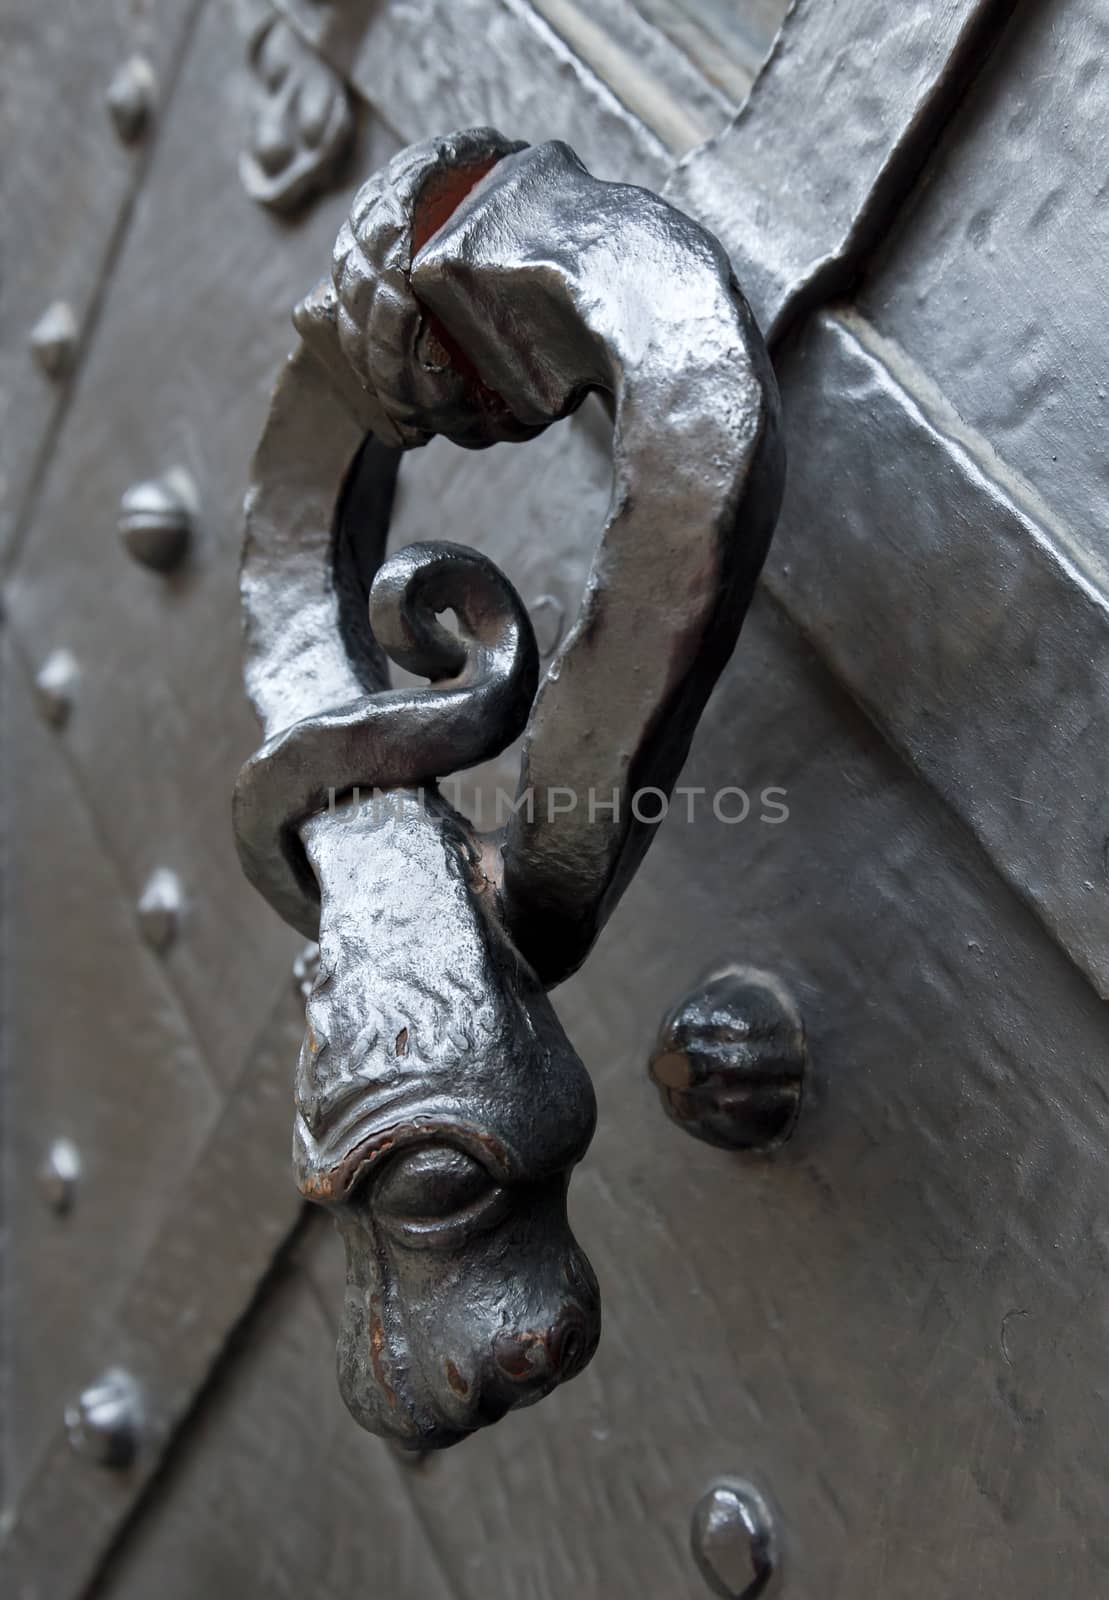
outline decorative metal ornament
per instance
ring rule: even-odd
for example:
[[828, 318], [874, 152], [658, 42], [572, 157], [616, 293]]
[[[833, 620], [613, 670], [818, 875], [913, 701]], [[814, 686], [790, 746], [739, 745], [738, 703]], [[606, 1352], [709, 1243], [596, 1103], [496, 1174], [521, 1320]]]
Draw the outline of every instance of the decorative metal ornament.
[[139, 1447], [143, 1423], [142, 1393], [133, 1377], [122, 1369], [110, 1369], [101, 1378], [84, 1390], [77, 1401], [66, 1408], [64, 1420], [69, 1442], [74, 1451], [104, 1466], [123, 1469], [131, 1465]]
[[55, 380], [68, 376], [72, 370], [77, 349], [78, 329], [75, 314], [68, 302], [59, 300], [49, 306], [32, 329], [29, 342], [34, 358], [45, 375]]
[[167, 573], [180, 564], [186, 553], [194, 526], [196, 497], [191, 481], [183, 471], [177, 469], [158, 479], [141, 482], [129, 488], [121, 499], [118, 525], [120, 536], [127, 551], [137, 562], [161, 573]]
[[685, 1131], [710, 1144], [734, 1150], [770, 1150], [784, 1143], [793, 1131], [800, 1112], [807, 1062], [805, 1031], [798, 1008], [774, 975], [737, 965], [715, 973], [671, 1011], [663, 1021], [648, 1068], [669, 1118]]
[[697, 1567], [713, 1594], [724, 1600], [759, 1600], [772, 1594], [780, 1564], [772, 1516], [761, 1494], [749, 1484], [739, 1480], [723, 1479], [711, 1486], [694, 1509], [691, 1528], [691, 1548]]
[[[243, 570], [247, 686], [267, 736], [236, 785], [234, 826], [244, 871], [280, 914], [321, 948], [296, 1082], [295, 1161], [301, 1192], [333, 1210], [346, 1244], [348, 1284], [339, 1350], [339, 1384], [359, 1422], [414, 1450], [451, 1444], [582, 1370], [600, 1335], [598, 1286], [565, 1218], [568, 1178], [594, 1131], [593, 1089], [545, 994], [582, 962], [653, 837], [629, 805], [637, 786], [673, 788], [702, 708], [735, 643], [776, 519], [783, 474], [776, 389], [763, 343], [718, 241], [649, 192], [592, 178], [565, 144], [524, 147], [482, 128], [408, 148], [360, 190], [336, 245], [332, 273], [295, 311], [301, 342], [282, 375], [254, 465]], [[533, 629], [520, 598], [487, 558], [452, 543], [417, 544], [384, 559], [389, 516], [400, 454], [440, 433], [467, 447], [531, 438], [597, 389], [611, 401], [614, 417], [614, 495], [584, 603], [541, 684]], [[534, 797], [501, 833], [482, 836], [440, 796], [436, 780], [495, 755], [525, 732], [521, 785]], [[388, 659], [431, 681], [426, 688], [389, 688]], [[553, 788], [580, 796], [580, 812], [549, 805]], [[594, 814], [590, 791], [618, 803]], [[457, 634], [437, 620], [448, 609], [459, 619]]]
[[136, 55], [123, 62], [111, 80], [106, 96], [106, 105], [112, 122], [121, 141], [128, 144], [138, 141], [147, 130], [154, 105], [157, 83], [153, 67], [146, 58]]
[[255, 85], [252, 128], [248, 144], [240, 158], [240, 178], [251, 199], [280, 213], [291, 213], [330, 185], [350, 146], [354, 125], [348, 92], [341, 79], [283, 18], [266, 15], [253, 31], [248, 43], [248, 61]]

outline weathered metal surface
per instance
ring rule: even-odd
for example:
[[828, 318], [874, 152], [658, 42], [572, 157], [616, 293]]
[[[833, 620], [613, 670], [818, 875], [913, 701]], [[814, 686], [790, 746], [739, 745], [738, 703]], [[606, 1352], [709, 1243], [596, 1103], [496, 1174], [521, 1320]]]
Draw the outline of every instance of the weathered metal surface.
[[[609, 1287], [607, 1339], [589, 1373], [548, 1402], [399, 1480], [339, 1408], [331, 1369], [333, 1334], [296, 1296], [268, 1295], [224, 1384], [205, 1399], [103, 1586], [112, 1597], [352, 1589], [373, 1578], [390, 1595], [617, 1597], [698, 1592], [687, 1549], [689, 1505], [717, 1473], [749, 1471], [781, 1498], [790, 1590], [840, 1600], [1053, 1593], [1084, 1600], [1106, 1588], [1104, 1422], [1096, 1381], [1104, 1341], [1102, 1011], [947, 813], [887, 754], [774, 614], [756, 605], [744, 657], [702, 733], [688, 781], [788, 781], [792, 825], [701, 840], [674, 815], [585, 973], [559, 993], [562, 1015], [597, 1074], [602, 1132], [575, 1190], [574, 1222]], [[285, 308], [331, 232], [255, 231], [234, 180], [240, 81], [224, 95], [193, 96], [189, 138], [214, 181], [189, 188], [189, 215], [217, 238], [241, 237], [251, 295], [224, 300], [218, 272], [190, 295], [198, 235], [173, 230], [173, 164], [164, 168], [140, 242], [189, 336], [142, 361], [160, 315], [136, 270], [130, 387], [171, 416], [170, 387], [199, 395], [208, 446], [229, 425], [228, 462], [259, 424], [269, 366], [286, 343]], [[947, 373], [1009, 297], [1042, 321], [1044, 343], [1071, 334], [1034, 301], [1049, 277], [1062, 318], [1086, 290], [1077, 241], [1095, 225], [1063, 197], [1067, 247], [1045, 214], [1026, 256], [1037, 268], [985, 292], [953, 244], [943, 270], [978, 310], [959, 345], [924, 341], [945, 287], [926, 284], [919, 345], [896, 276], [945, 240], [942, 229], [902, 243], [868, 310], [1053, 504], [1047, 508], [961, 430], [886, 340], [863, 340], [924, 409], [1079, 566], [1095, 573], [1097, 444], [1069, 458], [1067, 436], [1090, 426], [1076, 388], [1090, 323], [1063, 376], [1066, 427], [997, 418], [1013, 388], [983, 350], [983, 377]], [[663, 1125], [641, 1067], [660, 1004], [734, 950], [789, 977], [813, 1026], [817, 1080], [795, 1143], [752, 1178], [728, 1157], [694, 1149]], [[613, 114], [590, 73], [545, 50], [526, 7], [459, 5], [372, 8], [372, 35], [387, 53], [359, 67], [406, 138], [484, 117], [536, 136], [568, 135], [604, 174], [660, 183], [633, 119], [620, 114], [609, 153], [592, 113]], [[481, 543], [527, 597], [552, 589], [572, 612], [603, 465], [602, 426], [584, 413], [523, 451], [470, 459], [434, 443], [398, 496], [398, 537], [437, 534], [449, 498], [452, 535]], [[104, 1545], [144, 1488], [74, 1459], [60, 1436], [25, 1506], [5, 1584], [83, 1592], [90, 1552]], [[945, 204], [1005, 161], [999, 126], [1026, 156], [981, 245], [1005, 255], [1015, 205], [1038, 185], [1039, 143], [1070, 120], [1041, 106], [1068, 62], [1030, 50], [1021, 64], [1024, 103], [939, 175]], [[211, 915], [196, 975], [217, 985], [212, 1040], [238, 981], [244, 1016], [257, 1010], [243, 948], [274, 978], [265, 920]], [[272, 1192], [235, 1166], [253, 1147], [246, 1112], [218, 1185], [241, 1196], [242, 1239], [290, 1198], [281, 1152], [290, 1028], [265, 1065], [272, 1086]], [[199, 707], [184, 656], [164, 701], [204, 785], [223, 792], [197, 742], [226, 725], [234, 675], [215, 673], [224, 705]], [[42, 203], [74, 125], [46, 100], [21, 237], [64, 214]], [[160, 1303], [167, 1333], [150, 1370], [169, 1368], [204, 1298], [176, 1313], [204, 1255], [170, 1256]], [[90, 611], [88, 525], [65, 523], [84, 565], [47, 630], [26, 635], [35, 667]], [[104, 494], [94, 518], [109, 549], [117, 497], [131, 478], [188, 457], [160, 426]], [[971, 796], [1023, 711], [990, 691], [996, 727], [980, 757], [967, 740], [950, 794]], [[160, 838], [188, 840], [188, 873], [224, 842], [222, 814], [171, 813]], [[119, 785], [153, 723], [126, 712], [129, 691], [117, 695], [128, 741], [102, 719]], [[94, 103], [67, 157], [84, 161], [108, 120], [99, 101], [109, 77], [73, 67]], [[19, 919], [15, 960], [20, 983], [56, 1002], [59, 978], [36, 979], [32, 950], [53, 948], [52, 922], [31, 946]], [[192, 662], [233, 636], [214, 590], [204, 591]], [[928, 572], [923, 590], [877, 584], [898, 626], [909, 602], [950, 603]], [[957, 527], [990, 572], [993, 496]], [[235, 484], [200, 533], [233, 561]], [[1052, 561], [1050, 648], [1057, 661], [1072, 574]], [[1063, 780], [1100, 791], [1100, 773], [1081, 777], [1094, 736], [1063, 751]], [[835, 500], [822, 495], [804, 545], [836, 545]], [[207, 1253], [217, 1258], [232, 1212], [172, 1193], [211, 1221]], [[131, 872], [124, 830], [107, 830], [131, 900], [156, 852]], [[843, 462], [863, 432], [842, 393], [833, 417]], [[46, 278], [11, 340], [26, 371], [28, 330], [52, 291]], [[109, 233], [115, 216], [88, 173], [79, 201]], [[854, 41], [866, 94], [886, 70], [866, 39]], [[269, 1247], [265, 1240], [222, 1304], [232, 1317]], [[116, 994], [118, 981], [80, 967], [86, 1036], [97, 981]], [[922, 452], [906, 498], [924, 499], [939, 470]], [[49, 1340], [31, 1355], [51, 1368], [50, 1417], [65, 1391]], [[49, 248], [26, 269], [88, 263], [79, 250]], [[128, 669], [160, 672], [157, 629]], [[120, 437], [99, 436], [101, 458], [125, 444], [136, 415], [124, 405]], [[84, 1214], [83, 1183], [73, 1215], [56, 1218], [31, 1194], [42, 1221], [66, 1230]], [[315, 1279], [328, 1292], [338, 1280], [329, 1237]], [[1092, 113], [1097, 85], [1089, 64], [1072, 97]], [[1073, 659], [1079, 698], [1095, 695], [1078, 646]], [[78, 1386], [122, 1353], [93, 1350]], [[892, 464], [876, 456], [868, 469], [877, 501]], [[254, 409], [245, 422], [233, 396], [240, 369]], [[1065, 33], [1072, 13], [1046, 4], [1037, 12]], [[897, 685], [869, 684], [883, 720]], [[1074, 464], [1074, 478], [1047, 476], [1052, 451]], [[890, 542], [872, 534], [870, 560], [888, 566]], [[36, 1036], [15, 1070], [46, 1061]], [[62, 747], [82, 730], [82, 687]], [[943, 446], [943, 472], [963, 473], [965, 460]], [[203, 71], [221, 84], [220, 56], [208, 53]], [[720, 173], [721, 209], [740, 173]], [[96, 47], [108, 30], [67, 29]], [[423, 95], [440, 83], [451, 115]], [[928, 187], [913, 209], [929, 219]]]
[[792, 1134], [800, 1112], [806, 1068], [804, 1027], [795, 1003], [775, 977], [752, 968], [733, 966], [715, 972], [673, 1007], [664, 1019], [649, 1062], [649, 1074], [659, 1091], [664, 1110], [677, 1126], [706, 1142], [726, 1149], [765, 1150], [776, 1148]]
[[[69, 1230], [64, 1254], [21, 1221], [17, 1242], [56, 1301], [49, 1309], [43, 1304], [45, 1289], [36, 1289], [42, 1311], [32, 1330], [24, 1313], [17, 1323], [21, 1339], [35, 1337], [41, 1355], [45, 1329], [58, 1329], [58, 1353], [48, 1366], [17, 1349], [17, 1368], [24, 1383], [35, 1378], [56, 1429], [20, 1462], [20, 1494], [12, 1498], [0, 1547], [0, 1563], [13, 1593], [43, 1600], [78, 1600], [120, 1528], [155, 1475], [167, 1448], [214, 1368], [230, 1332], [243, 1313], [301, 1211], [287, 1169], [287, 1062], [301, 1028], [300, 1008], [283, 985], [238, 1080], [198, 1150], [195, 1137], [183, 1145], [183, 1112], [162, 1102], [140, 1101], [133, 1082], [109, 1096], [115, 1115], [126, 1102], [145, 1115], [145, 1140], [132, 1136], [131, 1172], [91, 1172]], [[128, 1372], [142, 1394], [143, 1424], [127, 1471], [107, 1473], [95, 1462], [75, 1453], [58, 1409], [58, 1390], [69, 1396], [110, 1365]], [[89, 1315], [106, 1297], [85, 1287], [85, 1276], [105, 1275], [105, 1261], [86, 1247], [99, 1233], [111, 1237], [115, 1295], [101, 1315]], [[97, 1149], [115, 1148], [93, 1127], [87, 1135]], [[161, 1063], [152, 1048], [142, 1062], [149, 1076]], [[142, 1195], [142, 1204], [120, 1208], [120, 1194]], [[228, 1195], [238, 1195], [244, 1203], [228, 1207]], [[61, 1066], [72, 1091], [67, 1059]]]
[[356, 1429], [342, 1405], [334, 1381], [333, 1336], [297, 1257], [278, 1270], [265, 1299], [245, 1324], [150, 1497], [145, 1513], [114, 1556], [96, 1592], [113, 1600], [198, 1600], [198, 1596], [291, 1600], [301, 1594], [372, 1595], [386, 1600], [459, 1600], [458, 1579], [443, 1563], [410, 1500], [408, 1473], [401, 1473], [383, 1443]]
[[1109, 425], [1109, 327], [1105, 321], [1102, 265], [1109, 256], [1109, 192], [1105, 184], [1109, 9], [1103, 1], [1043, 0], [1021, 9], [932, 160], [915, 201], [861, 293], [861, 310], [942, 388], [950, 403], [1029, 484], [1088, 561], [1102, 587], [1109, 588], [1109, 523], [1106, 516], [1106, 430]]
[[[592, 1090], [541, 989], [577, 967], [645, 852], [654, 824], [635, 807], [640, 791], [668, 797], [702, 706], [731, 651], [774, 525], [782, 474], [773, 377], [728, 265], [709, 235], [641, 190], [597, 183], [563, 145], [525, 151], [480, 130], [408, 149], [360, 193], [336, 247], [332, 283], [297, 313], [307, 346], [290, 360], [255, 466], [243, 579], [249, 686], [269, 737], [238, 780], [235, 830], [246, 872], [288, 921], [320, 938], [321, 958], [297, 1087], [296, 1155], [302, 1193], [341, 1208], [349, 1290], [339, 1353], [343, 1397], [362, 1424], [419, 1448], [453, 1442], [581, 1370], [600, 1333], [595, 1283], [564, 1222], [565, 1186], [593, 1131]], [[574, 407], [590, 387], [612, 395], [616, 490], [583, 611], [540, 690], [525, 740], [521, 783], [534, 791], [534, 808], [482, 840], [442, 801], [405, 791], [495, 754], [522, 730], [535, 690], [538, 654], [522, 604], [490, 562], [456, 545], [413, 545], [379, 566], [387, 520], [361, 527], [362, 489], [339, 498], [353, 452], [347, 396], [379, 434], [420, 445], [435, 431], [469, 444], [529, 435]], [[340, 597], [361, 585], [370, 607], [349, 651]], [[381, 650], [435, 687], [389, 690]], [[552, 802], [556, 786], [581, 806], [572, 823]], [[606, 730], [582, 758], [578, 730], [588, 724]], [[336, 395], [321, 388], [318, 356], [340, 377]], [[460, 618], [457, 637], [434, 620], [448, 606]], [[358, 789], [388, 791], [384, 808], [359, 801]]]
[[253, 124], [239, 164], [244, 187], [252, 199], [281, 213], [293, 213], [331, 184], [338, 174], [353, 141], [353, 118], [347, 90], [341, 77], [309, 47], [283, 17], [263, 10], [248, 35], [247, 59], [254, 87]]
[[893, 12], [883, 0], [855, 0], [830, 6], [823, 0], [796, 0], [786, 17], [767, 64], [729, 130], [680, 162], [662, 193], [714, 229], [728, 249], [757, 318], [771, 344], [798, 310], [849, 287], [861, 262], [900, 204], [908, 184], [1014, 0], [949, 0], [939, 8], [930, 0], [903, 0]]
[[447, 128], [485, 125], [511, 129], [514, 137], [533, 143], [560, 138], [573, 146], [585, 164], [613, 178], [660, 188], [674, 163], [666, 144], [642, 122], [526, 0], [409, 0], [406, 4], [362, 5], [356, 0], [279, 0], [281, 10], [407, 143], [439, 135]]
[[[972, 828], [1000, 872], [1021, 894], [1104, 996], [1109, 994], [1109, 903], [1105, 891], [1106, 820], [1103, 777], [1109, 718], [1104, 689], [1109, 663], [1109, 601], [1082, 566], [1054, 518], [891, 345], [852, 315], [816, 317], [782, 365], [787, 435], [795, 464], [765, 581], [891, 738]], [[867, 426], [841, 432], [844, 415], [865, 416]]]
[[[297, 943], [269, 917], [240, 878], [227, 826], [227, 792], [256, 735], [241, 689], [241, 630], [235, 586], [243, 491], [276, 367], [290, 346], [289, 304], [316, 272], [346, 209], [346, 201], [324, 201], [296, 231], [247, 199], [238, 180], [239, 140], [249, 118], [239, 28], [226, 5], [206, 9], [173, 99], [162, 111], [144, 198], [103, 301], [97, 328], [38, 509], [7, 590], [9, 624], [37, 666], [53, 648], [65, 647], [82, 673], [63, 740], [100, 834], [135, 903], [154, 868], [169, 867], [188, 886], [188, 930], [169, 955], [167, 967], [214, 1073], [225, 1084], [233, 1081], [272, 991], [275, 973], [292, 959]], [[188, 558], [166, 577], [130, 560], [116, 532], [121, 497], [130, 485], [172, 469], [187, 470], [199, 499]], [[380, 129], [370, 135], [366, 160], [387, 160], [393, 144]], [[99, 603], [90, 603], [90, 572], [96, 573]]]
[[[597, 1084], [599, 1131], [574, 1183], [570, 1219], [605, 1289], [606, 1335], [583, 1377], [411, 1476], [411, 1494], [464, 1600], [495, 1592], [540, 1598], [699, 1594], [687, 1547], [690, 1506], [719, 1473], [751, 1476], [778, 1507], [787, 1593], [850, 1600], [869, 1590], [895, 1600], [958, 1592], [980, 1600], [1050, 1591], [1082, 1600], [1107, 1584], [1105, 1404], [1089, 1381], [1100, 1369], [1108, 1300], [1104, 1007], [943, 804], [911, 775], [764, 596], [703, 720], [683, 782], [713, 786], [724, 772], [756, 794], [765, 783], [785, 784], [791, 813], [787, 825], [667, 822], [590, 961], [554, 998]], [[804, 1115], [785, 1149], [755, 1163], [675, 1136], [642, 1069], [662, 996], [693, 986], [724, 950], [742, 950], [787, 981], [805, 1014], [813, 1062]], [[317, 1280], [341, 1313], [337, 1240], [322, 1235]], [[499, 540], [490, 514], [503, 490], [491, 483], [469, 514]]]
[[56, 429], [64, 413], [69, 390], [36, 370], [26, 344], [32, 328], [49, 305], [62, 300], [72, 307], [76, 328], [86, 334], [96, 319], [100, 294], [126, 230], [132, 201], [145, 168], [146, 145], [122, 146], [105, 107], [105, 95], [122, 59], [140, 49], [169, 91], [197, 8], [196, 0], [154, 0], [138, 9], [122, 7], [111, 0], [7, 0], [2, 67], [6, 160], [4, 209], [7, 238], [0, 345], [0, 554], [6, 554], [28, 511], [28, 499], [45, 474]]
[[641, 0], [593, 0], [586, 6], [575, 0], [533, 0], [534, 8], [645, 126], [657, 134], [677, 157], [724, 129], [749, 88], [755, 74], [738, 62], [718, 52], [724, 85], [713, 81], [682, 49], [675, 49], [668, 34], [654, 24]]
[[[167, 1213], [177, 1205], [179, 1187], [217, 1111], [218, 1096], [159, 963], [142, 942], [129, 901], [103, 851], [51, 730], [34, 713], [26, 663], [10, 652], [5, 668], [5, 744], [18, 754], [18, 783], [8, 784], [6, 825], [19, 850], [9, 849], [5, 872], [5, 902], [19, 909], [20, 976], [6, 979], [5, 1210], [11, 1228], [5, 1250], [5, 1296], [17, 1314], [6, 1318], [6, 1354], [17, 1379], [8, 1389], [5, 1422], [5, 1499], [10, 1507], [36, 1468], [50, 1435], [61, 1426], [63, 1406], [115, 1358], [111, 1337], [120, 1299]], [[81, 1151], [80, 1203], [59, 1216], [41, 1202], [39, 1186], [43, 1161], [57, 1140], [69, 1140]], [[50, 951], [49, 981], [35, 971], [31, 956]]]

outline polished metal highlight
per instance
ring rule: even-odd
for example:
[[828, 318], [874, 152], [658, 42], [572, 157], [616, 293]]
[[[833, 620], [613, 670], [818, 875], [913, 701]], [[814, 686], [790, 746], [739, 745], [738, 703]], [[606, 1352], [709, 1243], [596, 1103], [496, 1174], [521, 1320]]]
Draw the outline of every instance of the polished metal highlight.
[[54, 380], [68, 376], [72, 370], [77, 350], [78, 330], [75, 314], [69, 302], [58, 300], [47, 308], [32, 329], [29, 342], [34, 358], [44, 374]]
[[66, 1407], [64, 1419], [69, 1442], [74, 1451], [103, 1466], [122, 1470], [131, 1465], [139, 1449], [144, 1418], [141, 1391], [132, 1374], [114, 1367], [83, 1391], [76, 1402]]
[[663, 1021], [648, 1067], [667, 1115], [679, 1128], [710, 1144], [727, 1149], [768, 1151], [779, 1146], [791, 1136], [800, 1113], [807, 1065], [806, 1031], [795, 1003], [777, 977], [742, 965], [719, 970], [673, 1008]]
[[194, 526], [196, 503], [195, 490], [187, 474], [178, 468], [155, 480], [141, 482], [129, 488], [121, 498], [118, 527], [121, 539], [127, 551], [135, 561], [161, 573], [168, 573], [180, 564], [186, 554]]
[[[302, 1193], [333, 1209], [346, 1245], [348, 1286], [339, 1345], [339, 1385], [360, 1423], [415, 1450], [453, 1443], [582, 1370], [601, 1330], [597, 1282], [566, 1221], [567, 1181], [594, 1131], [594, 1092], [544, 992], [581, 964], [654, 834], [630, 805], [638, 787], [673, 788], [702, 708], [735, 643], [776, 519], [783, 477], [776, 387], [761, 338], [718, 242], [648, 191], [594, 180], [565, 144], [525, 147], [481, 128], [409, 148], [361, 189], [336, 244], [332, 274], [295, 312], [302, 341], [281, 379], [254, 465], [243, 572], [247, 683], [267, 740], [242, 771], [235, 795], [235, 831], [245, 873], [286, 920], [321, 947], [296, 1083], [295, 1161]], [[469, 448], [532, 437], [598, 390], [614, 412], [614, 492], [585, 601], [543, 679], [528, 611], [500, 571], [475, 551], [441, 541], [383, 556], [400, 454], [440, 433]], [[438, 794], [437, 780], [496, 755], [524, 732], [520, 806], [503, 832], [482, 836]], [[389, 688], [388, 659], [431, 681], [427, 688]], [[551, 801], [569, 788], [581, 801], [576, 816]]]
[[759, 1600], [774, 1593], [780, 1562], [772, 1515], [763, 1497], [752, 1485], [741, 1480], [721, 1479], [708, 1489], [694, 1509], [691, 1530], [691, 1548], [696, 1564], [712, 1593], [722, 1600]]
[[106, 96], [106, 107], [118, 137], [125, 144], [136, 143], [148, 129], [158, 87], [152, 64], [143, 56], [135, 55], [123, 62], [111, 80]]

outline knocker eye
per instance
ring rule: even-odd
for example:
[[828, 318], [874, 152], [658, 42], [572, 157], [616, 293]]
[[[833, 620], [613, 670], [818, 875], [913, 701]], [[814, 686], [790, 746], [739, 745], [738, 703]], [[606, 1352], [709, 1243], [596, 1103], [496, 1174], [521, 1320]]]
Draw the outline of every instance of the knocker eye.
[[473, 1233], [490, 1227], [503, 1216], [508, 1203], [506, 1193], [481, 1163], [461, 1150], [440, 1144], [406, 1151], [393, 1159], [376, 1181], [372, 1209], [380, 1221], [407, 1243], [415, 1247], [432, 1248], [442, 1242], [456, 1242], [459, 1232]]

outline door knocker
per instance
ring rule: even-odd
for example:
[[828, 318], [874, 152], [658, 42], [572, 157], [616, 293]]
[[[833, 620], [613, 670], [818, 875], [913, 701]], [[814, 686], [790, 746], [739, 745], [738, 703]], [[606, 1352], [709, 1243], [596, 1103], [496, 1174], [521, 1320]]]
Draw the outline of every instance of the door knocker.
[[[480, 128], [410, 147], [361, 189], [336, 244], [331, 275], [294, 312], [300, 342], [278, 385], [254, 465], [242, 575], [247, 687], [266, 734], [235, 789], [235, 831], [245, 872], [276, 910], [321, 947], [295, 1086], [295, 1164], [301, 1192], [333, 1210], [345, 1241], [348, 1279], [338, 1367], [345, 1402], [361, 1424], [415, 1449], [449, 1445], [582, 1370], [598, 1344], [600, 1317], [596, 1280], [566, 1221], [567, 1180], [592, 1137], [593, 1088], [546, 995], [580, 965], [642, 858], [654, 831], [626, 803], [638, 788], [672, 791], [708, 695], [733, 648], [776, 522], [784, 469], [775, 383], [764, 345], [718, 241], [647, 190], [595, 180], [563, 143], [526, 147]], [[541, 682], [531, 623], [513, 588], [484, 555], [450, 543], [425, 543], [384, 555], [393, 487], [402, 453], [440, 433], [467, 448], [532, 437], [597, 391], [613, 414], [613, 496], [580, 611]], [[479, 834], [438, 792], [436, 781], [501, 752], [524, 730], [521, 788], [532, 797], [497, 834]], [[613, 807], [567, 811], [544, 803], [553, 786], [614, 797]], [[390, 688], [387, 658], [429, 680], [425, 688]]]

